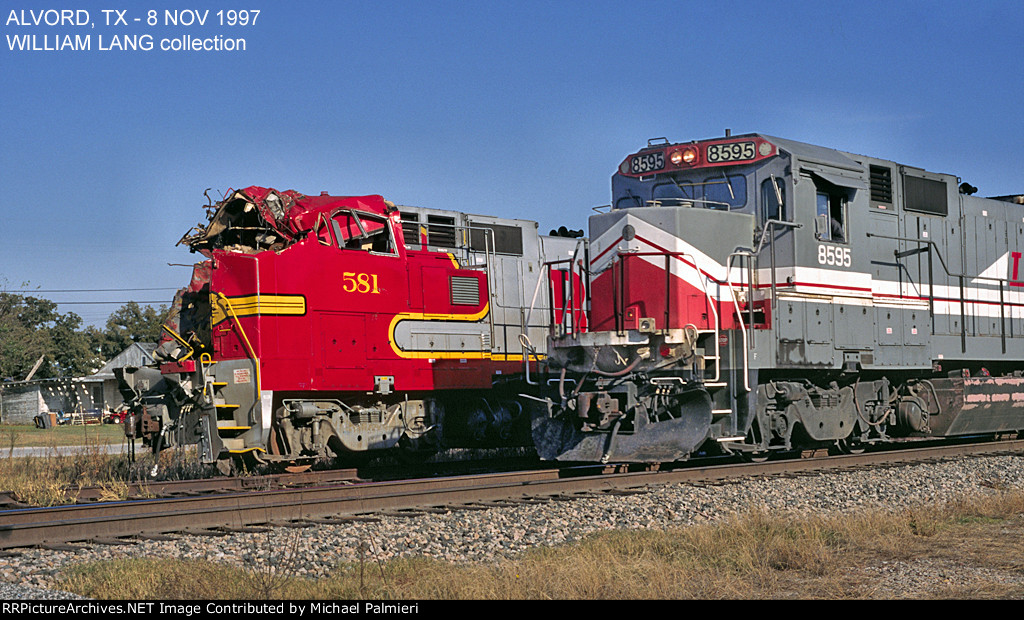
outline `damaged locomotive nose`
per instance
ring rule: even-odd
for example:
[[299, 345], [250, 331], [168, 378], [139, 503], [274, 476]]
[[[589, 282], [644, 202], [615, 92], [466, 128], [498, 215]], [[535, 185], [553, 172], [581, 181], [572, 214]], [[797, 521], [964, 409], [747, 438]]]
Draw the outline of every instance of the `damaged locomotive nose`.
[[228, 198], [214, 205], [214, 211], [207, 224], [198, 224], [179, 240], [178, 245], [185, 244], [191, 249], [205, 254], [214, 249], [219, 249], [250, 254], [266, 250], [280, 251], [296, 240], [297, 233], [285, 216], [288, 210], [301, 195], [291, 191], [279, 194], [273, 190], [253, 186], [247, 189], [233, 191]]

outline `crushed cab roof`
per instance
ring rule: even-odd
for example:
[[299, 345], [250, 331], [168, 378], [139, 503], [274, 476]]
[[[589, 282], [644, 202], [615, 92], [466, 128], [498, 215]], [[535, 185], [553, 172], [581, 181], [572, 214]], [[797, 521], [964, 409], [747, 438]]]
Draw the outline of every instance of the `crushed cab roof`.
[[246, 252], [256, 252], [266, 250], [280, 250], [303, 238], [308, 231], [312, 230], [321, 216], [328, 217], [340, 208], [384, 216], [394, 207], [380, 195], [354, 196], [308, 196], [293, 190], [280, 191], [258, 186], [251, 186], [244, 189], [230, 191], [225, 199], [208, 207], [208, 223], [194, 226], [178, 242], [207, 255], [215, 248]]

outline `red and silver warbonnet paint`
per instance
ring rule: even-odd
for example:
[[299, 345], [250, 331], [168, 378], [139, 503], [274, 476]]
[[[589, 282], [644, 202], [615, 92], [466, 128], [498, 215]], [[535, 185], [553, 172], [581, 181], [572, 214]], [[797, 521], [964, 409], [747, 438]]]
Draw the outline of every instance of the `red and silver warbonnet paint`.
[[[591, 217], [591, 230], [602, 230], [591, 241], [591, 267], [595, 299], [601, 294], [603, 302], [594, 304], [592, 320], [596, 330], [609, 328], [614, 305], [606, 302], [615, 297], [621, 298], [623, 308], [636, 307], [641, 316], [653, 318], [657, 327], [665, 326], [666, 314], [669, 329], [693, 325], [702, 330], [714, 328], [713, 317], [705, 306], [712, 302], [725, 330], [739, 327], [732, 318], [735, 312], [735, 295], [747, 288], [747, 271], [730, 267], [730, 257], [737, 249], [750, 246], [754, 231], [754, 219], [751, 215], [695, 209], [664, 209], [651, 207], [618, 210]], [[666, 289], [670, 298], [666, 309]]]

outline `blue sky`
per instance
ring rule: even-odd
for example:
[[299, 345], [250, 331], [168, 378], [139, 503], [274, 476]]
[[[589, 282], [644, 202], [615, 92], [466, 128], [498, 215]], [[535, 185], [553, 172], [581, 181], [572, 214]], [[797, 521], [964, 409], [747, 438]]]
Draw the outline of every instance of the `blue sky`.
[[[582, 227], [593, 206], [609, 203], [610, 176], [623, 158], [656, 136], [681, 141], [735, 133], [761, 132], [959, 175], [987, 196], [1024, 192], [1024, 0], [964, 2], [774, 0], [763, 2], [576, 1], [352, 2], [341, 1], [139, 3], [127, 0], [60, 3], [2, 0], [0, 50], [0, 183], [4, 197], [0, 222], [0, 288], [17, 291], [25, 281], [41, 290], [159, 288], [164, 290], [41, 294], [57, 301], [167, 301], [188, 279], [193, 256], [174, 243], [203, 217], [204, 191], [256, 185], [346, 195], [378, 193], [398, 203], [539, 220], [541, 229]], [[48, 8], [88, 10], [94, 26], [18, 26], [9, 16]], [[90, 51], [11, 51], [9, 37], [31, 35], [43, 46], [43, 36], [91, 35]], [[160, 41], [184, 36], [245, 38], [247, 51], [160, 51]], [[204, 26], [148, 27], [146, 10], [187, 9], [210, 10]], [[97, 36], [153, 36], [154, 50], [99, 50]], [[243, 6], [261, 11], [254, 26], [220, 26], [216, 13]], [[101, 323], [118, 305], [61, 305], [92, 323]], [[101, 8], [124, 11], [128, 26], [106, 26]]]

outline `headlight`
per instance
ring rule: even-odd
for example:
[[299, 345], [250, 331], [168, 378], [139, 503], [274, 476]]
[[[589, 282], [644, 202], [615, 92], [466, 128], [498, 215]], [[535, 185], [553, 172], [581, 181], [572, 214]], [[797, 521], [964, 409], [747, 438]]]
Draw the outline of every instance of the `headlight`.
[[683, 164], [692, 165], [698, 160], [698, 153], [696, 147], [687, 147], [685, 148], [672, 151], [669, 155], [669, 159], [672, 164], [678, 167], [682, 166]]

